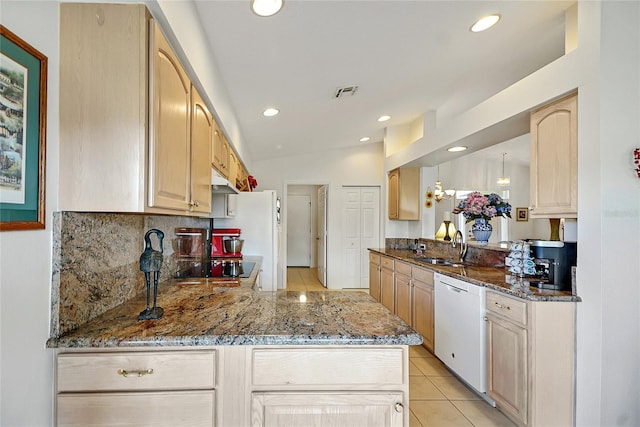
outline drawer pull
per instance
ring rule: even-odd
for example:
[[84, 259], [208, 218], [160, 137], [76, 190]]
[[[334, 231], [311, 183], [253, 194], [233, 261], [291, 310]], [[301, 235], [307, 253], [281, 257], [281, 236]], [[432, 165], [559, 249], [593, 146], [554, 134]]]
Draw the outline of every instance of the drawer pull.
[[399, 413], [402, 413], [404, 408], [403, 404], [398, 402], [395, 405], [395, 411]]
[[129, 371], [122, 369], [118, 369], [117, 374], [124, 376], [122, 377], [127, 377], [131, 375], [134, 375], [138, 377], [141, 377], [145, 375], [153, 374], [154, 370], [151, 368], [148, 369], [144, 370], [133, 370]]
[[497, 302], [494, 302], [495, 305], [502, 309], [510, 310], [511, 309], [510, 306], [505, 306]]

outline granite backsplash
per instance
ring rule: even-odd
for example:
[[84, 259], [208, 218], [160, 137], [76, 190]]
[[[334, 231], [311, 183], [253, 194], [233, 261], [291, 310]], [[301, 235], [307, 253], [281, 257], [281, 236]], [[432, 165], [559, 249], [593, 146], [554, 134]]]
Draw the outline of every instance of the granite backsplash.
[[[424, 253], [429, 256], [457, 260], [459, 248], [453, 248], [451, 242], [447, 242], [430, 239], [421, 238], [417, 239], [409, 238], [385, 238], [385, 248], [392, 249], [403, 249], [416, 250], [416, 239], [418, 245], [423, 243], [426, 247]], [[487, 266], [504, 267], [505, 259], [509, 251], [507, 248], [503, 248], [492, 246], [476, 246], [469, 244], [465, 260], [480, 265]]]
[[[139, 271], [139, 258], [144, 248], [144, 234], [151, 228], [161, 229], [165, 235], [163, 244], [165, 261], [160, 276], [160, 282], [171, 278], [173, 250], [171, 243], [175, 227], [208, 227], [209, 219], [175, 216], [132, 214], [65, 212], [54, 212], [53, 258], [50, 335], [57, 337], [74, 329], [110, 309], [128, 300], [145, 289], [144, 275]], [[159, 245], [154, 240], [154, 249]]]

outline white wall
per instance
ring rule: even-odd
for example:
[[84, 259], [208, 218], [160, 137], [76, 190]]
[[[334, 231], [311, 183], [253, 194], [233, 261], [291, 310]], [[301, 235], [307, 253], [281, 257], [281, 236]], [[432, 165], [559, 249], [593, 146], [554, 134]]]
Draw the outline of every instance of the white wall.
[[49, 334], [52, 231], [52, 212], [57, 208], [58, 166], [59, 143], [58, 138], [58, 20], [58, 3], [47, 1], [1, 1], [0, 23], [48, 57], [46, 157], [46, 229], [41, 231], [13, 231], [0, 233], [0, 426], [52, 426], [53, 371], [53, 351], [44, 348]]
[[[632, 150], [639, 145], [640, 122], [640, 2], [606, 2], [599, 6], [590, 4], [578, 13], [580, 27], [587, 20], [598, 40], [593, 40], [597, 74], [580, 89], [579, 110], [578, 183], [579, 187], [578, 250], [578, 292], [584, 300], [578, 306], [577, 366], [578, 370], [577, 425], [640, 426], [640, 285], [640, 180], [636, 177], [631, 164]], [[579, 44], [584, 39], [582, 31], [579, 35]]]
[[[381, 143], [372, 143], [349, 149], [328, 151], [320, 153], [287, 157], [254, 162], [252, 173], [258, 180], [258, 190], [272, 189], [277, 191], [279, 196], [283, 194], [285, 185], [308, 185], [329, 184], [328, 213], [328, 256], [327, 260], [328, 278], [328, 287], [333, 289], [340, 288], [340, 267], [341, 217], [341, 186], [346, 185], [368, 186], [367, 185], [385, 186], [386, 177], [383, 171], [383, 155]], [[283, 211], [286, 212], [286, 197], [283, 197]], [[283, 218], [283, 229], [286, 229], [286, 218]], [[286, 253], [286, 248], [281, 248], [281, 256]], [[385, 204], [381, 209], [387, 209]], [[282, 243], [286, 241], [283, 235]]]

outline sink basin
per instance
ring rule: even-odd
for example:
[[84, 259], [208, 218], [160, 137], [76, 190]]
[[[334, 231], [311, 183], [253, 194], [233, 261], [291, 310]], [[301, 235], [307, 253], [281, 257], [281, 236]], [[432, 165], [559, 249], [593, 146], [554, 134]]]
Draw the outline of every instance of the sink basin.
[[460, 263], [456, 263], [451, 260], [441, 258], [433, 257], [419, 257], [418, 260], [429, 264], [446, 266], [461, 267], [464, 265]]
[[430, 263], [428, 264], [444, 265], [448, 265], [452, 264], [452, 261], [441, 258], [431, 257], [419, 257], [418, 259], [423, 262]]

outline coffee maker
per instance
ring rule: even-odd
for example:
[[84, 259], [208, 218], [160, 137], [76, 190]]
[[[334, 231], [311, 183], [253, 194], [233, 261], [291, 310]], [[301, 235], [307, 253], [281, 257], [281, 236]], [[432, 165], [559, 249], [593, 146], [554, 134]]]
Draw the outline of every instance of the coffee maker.
[[[211, 259], [234, 259], [238, 260], [242, 259], [242, 255], [241, 251], [242, 247], [242, 240], [239, 239], [242, 230], [238, 228], [213, 228], [211, 231]], [[225, 242], [229, 240], [232, 242]]]
[[[238, 228], [211, 228], [211, 237], [210, 268], [210, 277], [245, 277], [242, 250], [243, 240], [239, 238], [242, 230]], [[248, 267], [247, 272], [252, 270]]]
[[174, 278], [195, 277], [199, 277], [203, 275], [206, 269], [206, 257], [207, 229], [201, 228], [188, 228], [180, 227], [174, 229], [175, 237], [172, 241], [176, 266], [174, 273]]
[[572, 291], [571, 274], [571, 267], [576, 265], [577, 251], [577, 242], [530, 240], [531, 251], [536, 270], [536, 277], [540, 280], [532, 280], [530, 285], [543, 289], [547, 289], [568, 291]]

